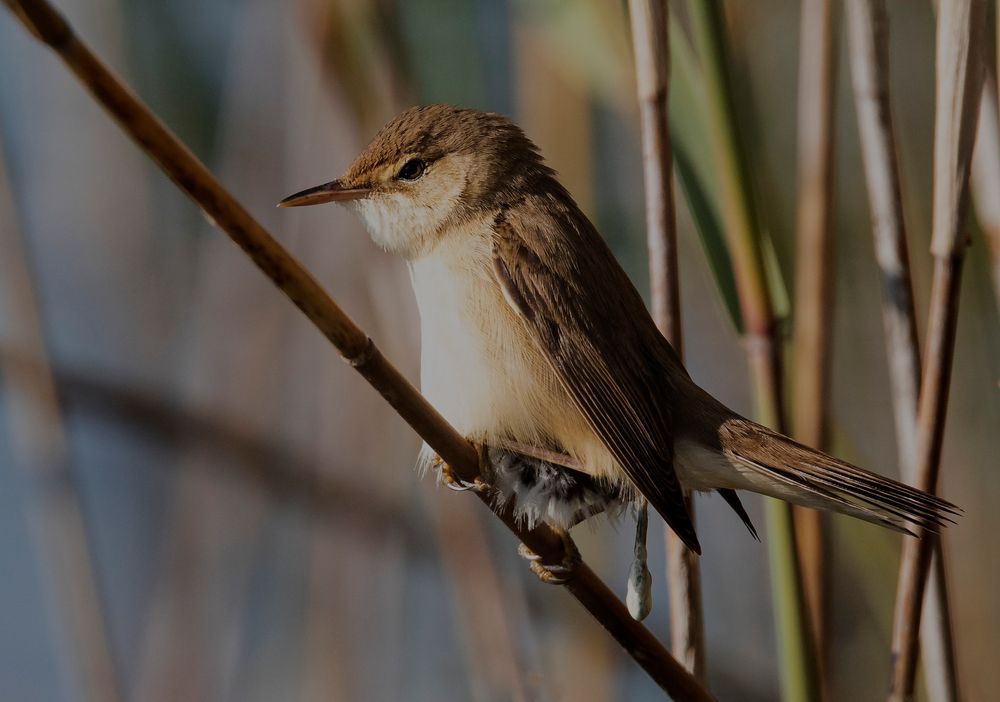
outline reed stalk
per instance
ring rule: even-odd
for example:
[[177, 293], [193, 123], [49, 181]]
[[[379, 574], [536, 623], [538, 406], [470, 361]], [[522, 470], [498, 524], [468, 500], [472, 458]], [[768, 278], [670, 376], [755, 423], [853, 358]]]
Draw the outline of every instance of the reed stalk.
[[[683, 350], [675, 209], [672, 186], [672, 152], [669, 128], [668, 102], [670, 69], [669, 16], [666, 0], [630, 0], [629, 4], [641, 129], [649, 270], [653, 319], [681, 359]], [[671, 629], [671, 649], [680, 662], [700, 680], [705, 680], [704, 625], [698, 557], [665, 525], [666, 557]], [[694, 503], [688, 494], [688, 512], [694, 517]]]
[[[353, 368], [359, 372], [464, 481], [473, 482], [480, 471], [477, 452], [385, 358], [361, 328], [332, 300], [315, 279], [249, 214], [194, 155], [94, 56], [62, 17], [44, 0], [4, 0], [28, 31], [55, 51], [94, 99], [106, 109], [117, 123], [201, 210], [247, 254], [256, 266], [301, 310]], [[624, 605], [583, 561], [564, 586], [660, 686], [677, 700], [712, 700], [711, 695], [662, 645], [645, 627], [631, 618]], [[544, 524], [528, 531], [516, 521], [510, 507], [497, 507], [488, 494], [475, 493], [544, 564], [556, 565], [565, 559], [567, 542]]]
[[[833, 184], [835, 95], [837, 50], [837, 13], [832, 0], [804, 0], [801, 6], [798, 113], [798, 195], [796, 285], [793, 339], [793, 430], [795, 438], [807, 445], [820, 449], [827, 449], [832, 335], [832, 316], [834, 305]], [[829, 548], [826, 519], [818, 510], [793, 508], [796, 537], [817, 657], [817, 668], [821, 693], [827, 690], [829, 595]]]
[[[896, 142], [889, 96], [888, 29], [884, 0], [850, 0], [847, 5], [853, 84], [865, 172], [872, 217], [875, 255], [881, 277], [883, 325], [892, 392], [900, 473], [907, 482], [916, 483], [917, 410], [920, 387], [920, 356], [898, 162], [896, 158]], [[928, 623], [920, 632], [929, 697], [936, 702], [953, 701], [958, 697], [946, 586], [943, 566], [931, 570], [931, 588], [924, 606], [929, 610]], [[937, 563], [942, 564], [939, 547]]]
[[[738, 294], [758, 420], [780, 431], [785, 429], [782, 384], [781, 342], [772, 294], [768, 285], [758, 219], [754, 202], [747, 158], [739, 139], [736, 109], [728, 72], [729, 57], [722, 6], [719, 0], [696, 0], [688, 6], [702, 68], [707, 110], [707, 128], [716, 175], [720, 208]], [[769, 552], [783, 694], [786, 700], [811, 700], [819, 698], [815, 655], [799, 566], [790, 505], [776, 500], [766, 500]]]
[[[982, 64], [981, 43], [986, 4], [981, 0], [953, 0], [938, 7], [936, 45], [936, 82], [932, 253], [934, 260], [926, 347], [918, 407], [915, 459], [917, 486], [933, 494], [937, 486], [956, 333], [961, 275], [967, 241], [965, 222], [971, 157], [975, 137], [982, 84]], [[917, 662], [917, 645], [928, 572], [939, 537], [930, 533], [920, 533], [921, 539], [905, 539], [897, 591], [892, 643], [893, 667], [889, 699], [898, 702], [913, 699]]]

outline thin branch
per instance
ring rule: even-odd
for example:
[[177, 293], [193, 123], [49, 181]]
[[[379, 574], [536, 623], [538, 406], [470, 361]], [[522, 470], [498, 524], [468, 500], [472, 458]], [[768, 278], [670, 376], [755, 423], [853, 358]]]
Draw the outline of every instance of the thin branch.
[[[784, 432], [784, 417], [779, 329], [765, 270], [759, 224], [754, 202], [748, 159], [739, 139], [735, 103], [728, 73], [728, 53], [721, 0], [692, 0], [688, 7], [701, 60], [707, 101], [707, 127], [718, 179], [719, 199], [745, 330], [745, 339], [758, 421]], [[810, 624], [806, 610], [790, 506], [778, 500], [767, 500], [766, 505], [769, 554], [783, 692], [787, 699], [818, 699], [818, 683]]]
[[[350, 363], [453, 469], [461, 479], [472, 482], [478, 474], [477, 453], [382, 355], [365, 333], [347, 316], [298, 262], [220, 185], [203, 164], [142, 105], [79, 40], [64, 19], [45, 0], [4, 0], [34, 35], [55, 50], [90, 93], [157, 164], [201, 208], [302, 311]], [[665, 649], [647, 629], [630, 617], [624, 605], [582, 561], [565, 587], [664, 690], [679, 700], [710, 700], [710, 694]], [[545, 525], [529, 530], [520, 527], [509, 508], [495, 508], [495, 513], [545, 564], [554, 565], [564, 560], [566, 545], [559, 535]], [[490, 495], [477, 493], [481, 500], [494, 510]]]
[[61, 632], [67, 639], [84, 699], [118, 701], [122, 696], [99, 586], [87, 537], [88, 528], [71, 468], [71, 457], [43, 332], [38, 303], [7, 177], [4, 151], [0, 145], [0, 299], [9, 302], [5, 317], [9, 320], [13, 346], [34, 362], [30, 364], [15, 363], [7, 355], [0, 355], [0, 367], [13, 462], [29, 476], [31, 489], [31, 523], [41, 562], [47, 571], [43, 580], [52, 584], [52, 606]]
[[[876, 260], [880, 268], [884, 335], [890, 375], [901, 476], [910, 483], [916, 483], [917, 409], [920, 385], [920, 355], [901, 193], [901, 186], [889, 95], [888, 30], [885, 3], [881, 0], [851, 0], [848, 4], [848, 26], [856, 107], [872, 218]], [[924, 606], [928, 609], [928, 620], [920, 635], [929, 694], [937, 702], [954, 701], [958, 695], [946, 584], [939, 543], [935, 567], [931, 572], [931, 586]]]
[[[799, 91], [798, 100], [798, 176], [799, 182], [798, 239], [793, 349], [794, 433], [799, 441], [819, 449], [827, 448], [834, 279], [832, 218], [834, 131], [834, 104], [837, 50], [836, 39], [836, 14], [832, 0], [804, 0], [801, 6]], [[824, 514], [816, 510], [795, 508], [793, 512], [800, 561], [816, 650], [820, 689], [825, 690], [828, 649], [827, 625], [829, 614], [829, 572], [826, 566], [830, 554]]]
[[[675, 210], [672, 189], [672, 158], [668, 118], [669, 62], [669, 14], [665, 0], [630, 0], [629, 5], [642, 136], [649, 268], [653, 316], [657, 325], [680, 357], [683, 353]], [[665, 525], [668, 588], [670, 600], [671, 644], [674, 655], [699, 679], [705, 679], [704, 627], [698, 557]], [[693, 519], [693, 502], [688, 498], [688, 507]]]
[[[961, 274], [967, 240], [965, 225], [969, 172], [982, 84], [981, 38], [986, 6], [982, 0], [955, 0], [942, 4], [938, 11], [934, 161], [933, 234], [931, 248], [934, 260], [926, 350], [919, 403], [916, 461], [917, 486], [933, 494], [937, 486], [956, 332]], [[893, 666], [890, 700], [910, 700], [913, 695], [917, 658], [917, 643], [927, 574], [938, 537], [925, 533], [921, 539], [904, 541], [897, 593], [892, 646]]]

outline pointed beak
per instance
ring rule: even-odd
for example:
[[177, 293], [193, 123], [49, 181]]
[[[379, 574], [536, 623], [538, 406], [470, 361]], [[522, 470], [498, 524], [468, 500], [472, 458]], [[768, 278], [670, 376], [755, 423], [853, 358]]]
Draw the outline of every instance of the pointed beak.
[[328, 183], [310, 188], [296, 193], [285, 198], [278, 203], [278, 207], [285, 208], [321, 204], [332, 202], [345, 202], [359, 199], [369, 195], [370, 189], [366, 188], [348, 188], [342, 185], [338, 179]]

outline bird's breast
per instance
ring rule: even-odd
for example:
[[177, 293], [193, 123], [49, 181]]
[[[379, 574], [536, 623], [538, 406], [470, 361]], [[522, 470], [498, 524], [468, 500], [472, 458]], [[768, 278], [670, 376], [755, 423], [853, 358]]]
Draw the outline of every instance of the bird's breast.
[[497, 283], [493, 280], [489, 237], [464, 236], [456, 245], [444, 247], [411, 263], [411, 276], [421, 318], [421, 384], [424, 395], [460, 433], [473, 440], [491, 442], [511, 440], [565, 451], [582, 461], [590, 473], [606, 474], [612, 471], [610, 455], [578, 412], [519, 317], [506, 302]]

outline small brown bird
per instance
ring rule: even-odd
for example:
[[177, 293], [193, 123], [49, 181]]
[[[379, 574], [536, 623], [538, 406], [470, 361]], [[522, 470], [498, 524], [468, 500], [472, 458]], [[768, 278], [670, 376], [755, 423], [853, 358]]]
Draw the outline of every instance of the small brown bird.
[[[291, 195], [279, 204], [287, 207], [333, 202], [348, 203], [363, 219], [375, 243], [407, 259], [422, 321], [422, 390], [443, 416], [471, 441], [488, 449], [491, 485], [530, 521], [542, 520], [564, 530], [592, 514], [644, 497], [693, 551], [701, 551], [681, 490], [718, 491], [753, 531], [735, 490], [750, 490], [804, 506], [832, 510], [906, 532], [908, 523], [936, 531], [956, 509], [941, 499], [818, 452], [736, 414], [696, 385], [652, 320], [641, 297], [596, 230], [543, 161], [536, 147], [517, 126], [501, 115], [441, 105], [409, 109], [383, 128], [341, 179]], [[435, 457], [426, 446], [422, 454], [425, 466]]]

